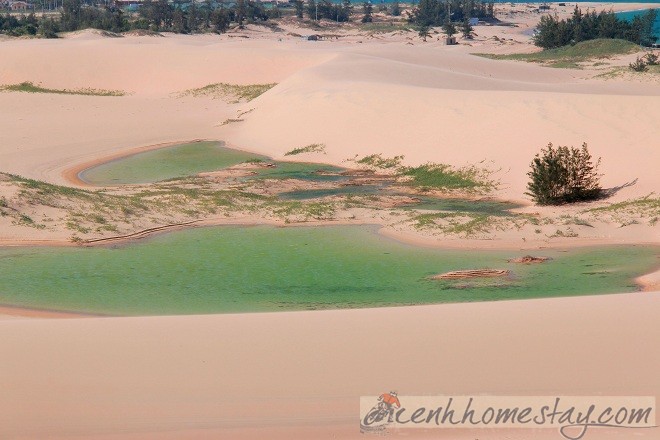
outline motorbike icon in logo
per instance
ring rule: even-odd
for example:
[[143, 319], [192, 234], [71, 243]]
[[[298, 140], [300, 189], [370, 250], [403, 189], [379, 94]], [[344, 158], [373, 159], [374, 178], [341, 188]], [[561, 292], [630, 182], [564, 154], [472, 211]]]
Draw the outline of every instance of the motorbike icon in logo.
[[367, 430], [371, 428], [381, 427], [394, 421], [394, 414], [395, 408], [397, 409], [401, 407], [396, 391], [391, 391], [388, 393], [384, 393], [378, 397], [378, 404], [371, 408], [362, 421], [362, 428]]

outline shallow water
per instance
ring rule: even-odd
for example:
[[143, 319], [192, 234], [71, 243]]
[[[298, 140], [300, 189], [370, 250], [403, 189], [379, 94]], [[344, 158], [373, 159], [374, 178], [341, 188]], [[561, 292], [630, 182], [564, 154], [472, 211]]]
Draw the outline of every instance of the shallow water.
[[263, 160], [267, 157], [223, 147], [223, 142], [195, 142], [143, 152], [118, 159], [84, 170], [79, 176], [83, 181], [95, 185], [111, 185], [149, 183], [173, 178], [189, 176], [199, 173], [217, 170], [239, 164], [251, 160], [259, 159]]
[[259, 178], [293, 178], [305, 180], [331, 181], [348, 179], [343, 176], [335, 175], [345, 169], [323, 164], [291, 162], [275, 162], [264, 156], [224, 147], [222, 142], [195, 142], [157, 149], [124, 157], [85, 170], [78, 176], [85, 182], [98, 186], [109, 185], [136, 184], [149, 183], [194, 175], [201, 172], [207, 172], [219, 170], [250, 161], [262, 161], [276, 163], [276, 167], [256, 168], [256, 175], [245, 178], [245, 180]]
[[[656, 262], [657, 247], [611, 247], [533, 253], [554, 257], [552, 261], [537, 265], [521, 265], [506, 262], [508, 258], [525, 255], [521, 252], [440, 250], [414, 247], [384, 238], [375, 233], [375, 228], [350, 226], [278, 228], [264, 227], [219, 227], [185, 230], [122, 246], [99, 248], [0, 248], [0, 303], [54, 309], [126, 315], [253, 312], [334, 308], [349, 308], [581, 295], [634, 291], [633, 277], [649, 271]], [[514, 277], [473, 281], [429, 281], [427, 276], [448, 271], [474, 268], [512, 269]]]
[[263, 168], [256, 170], [258, 175], [249, 177], [248, 179], [262, 178], [275, 179], [292, 179], [322, 181], [337, 181], [348, 180], [347, 176], [337, 174], [345, 170], [345, 169], [329, 165], [313, 163], [295, 162], [283, 162], [269, 161], [277, 166], [270, 168]]

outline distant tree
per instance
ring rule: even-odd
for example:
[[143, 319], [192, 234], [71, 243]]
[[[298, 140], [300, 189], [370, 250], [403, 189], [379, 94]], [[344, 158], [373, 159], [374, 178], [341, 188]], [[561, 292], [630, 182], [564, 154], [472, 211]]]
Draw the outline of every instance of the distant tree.
[[296, 15], [298, 19], [303, 19], [304, 8], [304, 4], [303, 0], [295, 0], [294, 3], [295, 7]]
[[38, 30], [39, 28], [39, 35], [44, 38], [58, 38], [57, 33], [59, 30], [58, 24], [52, 17], [50, 18], [42, 17], [39, 23]]
[[169, 29], [172, 27], [173, 11], [173, 7], [165, 0], [160, 0], [154, 1], [150, 0], [146, 0], [140, 7], [138, 11], [139, 16], [145, 20], [148, 27], [155, 31]]
[[198, 28], [198, 13], [197, 8], [194, 0], [190, 5], [187, 11], [187, 29], [191, 31], [191, 32], [195, 32]]
[[186, 22], [186, 18], [184, 13], [181, 8], [176, 8], [173, 13], [172, 31], [176, 33], [187, 33]]
[[244, 21], [246, 17], [246, 7], [245, 0], [237, 0], [236, 7], [236, 16], [238, 24], [241, 29], [244, 27]]
[[536, 155], [531, 164], [531, 171], [527, 173], [531, 180], [527, 186], [528, 191], [526, 194], [531, 196], [536, 203], [542, 205], [555, 205], [596, 199], [600, 197], [602, 193], [599, 181], [601, 176], [596, 172], [601, 159], [594, 164], [585, 142], [580, 148], [561, 146], [555, 148], [551, 143]]
[[312, 20], [317, 20], [318, 16], [318, 14], [317, 5], [315, 0], [308, 0], [307, 5], [307, 11], [308, 17]]
[[80, 23], [80, 19], [82, 3], [81, 0], [63, 0], [62, 7], [61, 17], [60, 22], [64, 31], [71, 31], [79, 29]]
[[470, 24], [469, 18], [465, 17], [462, 24], [461, 28], [463, 37], [467, 39], [471, 39], [473, 36], [473, 28]]
[[264, 21], [268, 19], [268, 14], [265, 8], [263, 3], [251, 0], [248, 0], [244, 2], [245, 7], [245, 11], [244, 18], [251, 22], [260, 21]]
[[412, 21], [421, 26], [430, 26], [440, 24], [439, 20], [443, 10], [438, 0], [420, 0], [419, 5], [413, 9]]
[[398, 1], [396, 1], [392, 3], [391, 10], [390, 12], [392, 16], [400, 16], [401, 14], [401, 10], [400, 5]]
[[367, 1], [365, 3], [364, 1], [362, 8], [363, 8], [363, 12], [364, 14], [361, 20], [362, 23], [369, 23], [373, 21], [373, 7], [371, 3], [372, 2]]
[[353, 8], [352, 4], [350, 0], [343, 0], [342, 3], [340, 16], [344, 18], [339, 20], [340, 21], [346, 21], [346, 22], [350, 21], [350, 18], [353, 12]]
[[422, 39], [425, 43], [426, 42], [428, 37], [431, 35], [429, 26], [423, 25], [419, 27], [419, 35]]
[[448, 19], [447, 19], [444, 24], [442, 28], [445, 33], [448, 37], [451, 37], [456, 34], [457, 31], [455, 25]]
[[212, 11], [210, 19], [212, 27], [216, 32], [220, 33], [224, 33], [228, 28], [231, 20], [228, 13], [226, 9], [222, 8], [217, 8]]

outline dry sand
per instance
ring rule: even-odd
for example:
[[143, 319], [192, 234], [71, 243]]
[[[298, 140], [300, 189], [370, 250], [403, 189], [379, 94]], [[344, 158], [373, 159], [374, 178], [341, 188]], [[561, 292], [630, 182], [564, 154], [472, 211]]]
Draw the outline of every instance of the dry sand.
[[[657, 321], [660, 311], [660, 293], [638, 293], [621, 295], [380, 309], [238, 315], [52, 320], [1, 320], [0, 438], [186, 439], [237, 438], [361, 438], [359, 432], [358, 397], [397, 389], [401, 395], [451, 394], [545, 395], [660, 395], [660, 353], [656, 348], [660, 330]], [[530, 431], [436, 431], [432, 438], [457, 439], [560, 439], [553, 429]], [[604, 429], [588, 433], [586, 439], [657, 439], [656, 431]], [[401, 437], [430, 438], [431, 434], [403, 430]]]
[[[478, 38], [455, 47], [444, 47], [436, 37], [425, 44], [414, 34], [366, 35], [353, 31], [338, 41], [311, 42], [250, 26], [242, 39], [235, 35], [104, 38], [93, 32], [83, 32], [62, 41], [2, 39], [1, 43], [0, 84], [39, 81], [44, 87], [118, 89], [131, 93], [123, 97], [106, 97], [0, 93], [0, 170], [57, 183], [67, 183], [64, 172], [85, 162], [124, 153], [140, 146], [200, 138], [227, 140], [233, 146], [282, 158], [286, 151], [312, 143], [325, 142], [327, 155], [306, 155], [304, 159], [340, 164], [357, 154], [405, 155], [409, 165], [432, 161], [461, 165], [485, 160], [492, 164], [503, 184], [499, 197], [523, 201], [527, 167], [533, 154], [546, 143], [578, 145], [587, 141], [593, 154], [602, 157], [603, 185], [609, 187], [637, 181], [614, 196], [614, 202], [646, 195], [660, 188], [657, 116], [660, 112], [660, 84], [624, 78], [594, 79], [598, 71], [550, 69], [522, 63], [496, 61], [470, 56], [469, 52], [512, 52], [533, 50], [526, 33], [540, 17], [519, 5], [507, 9], [507, 20], [519, 23], [519, 28], [477, 27]], [[358, 396], [396, 389], [402, 394], [505, 394], [660, 395], [660, 354], [656, 347], [660, 334], [660, 292], [608, 296], [367, 310], [241, 315], [138, 318], [40, 319], [6, 319], [7, 309], [0, 312], [0, 438], [190, 439], [225, 438], [358, 438]], [[250, 103], [231, 104], [208, 98], [175, 98], [176, 92], [217, 82], [245, 84], [278, 82], [276, 87]], [[432, 437], [452, 439], [556, 439], [556, 431], [437, 431]], [[657, 227], [602, 232], [602, 242], [659, 242]], [[657, 430], [601, 430], [586, 437], [601, 439], [658, 438]], [[4, 228], [0, 236], [29, 241], [34, 231]], [[243, 122], [221, 126], [222, 122], [254, 107]], [[657, 290], [658, 272], [638, 280]], [[650, 6], [613, 4], [614, 9], [636, 9]], [[383, 358], [393, 359], [389, 366], [380, 366]], [[313, 33], [288, 26], [287, 31]], [[492, 242], [471, 243], [484, 248]], [[420, 439], [432, 434], [415, 432]], [[570, 13], [570, 5], [557, 13]]]

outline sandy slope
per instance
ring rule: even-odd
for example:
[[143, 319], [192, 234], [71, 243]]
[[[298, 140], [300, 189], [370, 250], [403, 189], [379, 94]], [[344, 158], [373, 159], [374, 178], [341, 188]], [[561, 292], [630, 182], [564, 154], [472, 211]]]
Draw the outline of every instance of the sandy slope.
[[[660, 334], [657, 318], [660, 308], [660, 293], [638, 293], [624, 295], [364, 310], [235, 315], [139, 318], [98, 318], [71, 320], [1, 320], [0, 438], [163, 438], [168, 439], [211, 438], [361, 438], [358, 429], [358, 396], [378, 394], [396, 387], [400, 394], [609, 395], [660, 395], [660, 354], [655, 346]], [[559, 439], [555, 430], [454, 432], [441, 430], [432, 438], [527, 439]], [[657, 430], [603, 430], [586, 435], [591, 439], [657, 438]]]
[[[577, 145], [588, 141], [594, 154], [603, 157], [604, 185], [613, 187], [639, 178], [636, 185], [619, 194], [623, 199], [646, 194], [660, 187], [655, 167], [658, 162], [656, 115], [660, 110], [660, 84], [590, 80], [580, 71], [544, 68], [523, 63], [493, 61], [469, 55], [470, 47], [446, 47], [437, 42], [412, 47], [401, 42], [365, 44], [267, 40], [221, 41], [209, 36], [156, 38], [150, 37], [104, 38], [95, 35], [94, 39], [72, 39], [64, 41], [3, 41], [3, 62], [0, 66], [0, 84], [30, 80], [50, 87], [120, 89], [134, 94], [123, 97], [94, 97], [0, 93], [0, 106], [10, 110], [0, 121], [0, 165], [6, 171], [62, 183], [61, 172], [72, 164], [141, 145], [192, 138], [219, 138], [239, 147], [280, 157], [293, 148], [319, 142], [327, 144], [327, 155], [303, 157], [337, 163], [356, 155], [382, 153], [389, 156], [404, 154], [411, 165], [431, 161], [461, 165], [485, 160], [501, 171], [505, 198], [523, 199], [527, 167], [534, 153], [548, 142]], [[243, 83], [279, 82], [278, 86], [253, 102], [233, 105], [210, 99], [174, 98], [171, 93], [216, 82]], [[222, 121], [254, 107], [244, 122], [220, 127]]]

